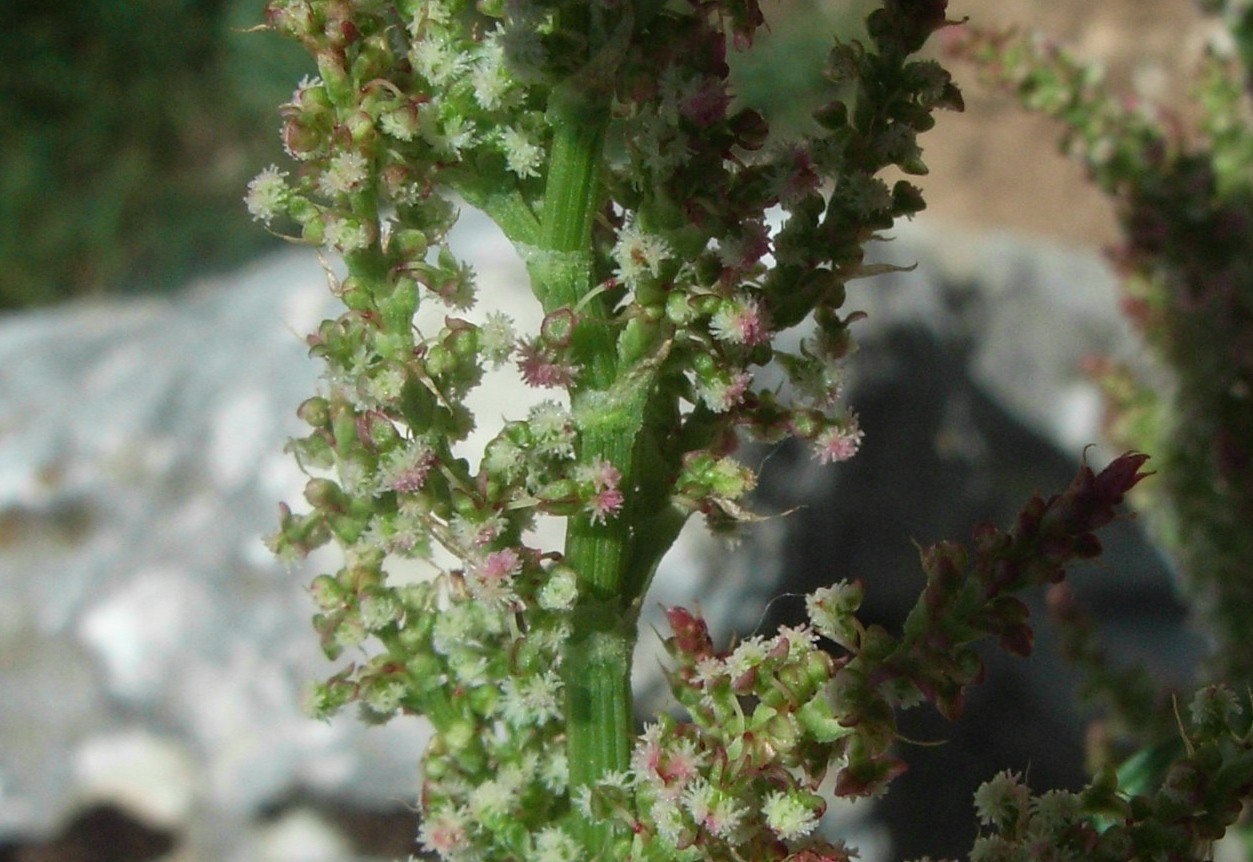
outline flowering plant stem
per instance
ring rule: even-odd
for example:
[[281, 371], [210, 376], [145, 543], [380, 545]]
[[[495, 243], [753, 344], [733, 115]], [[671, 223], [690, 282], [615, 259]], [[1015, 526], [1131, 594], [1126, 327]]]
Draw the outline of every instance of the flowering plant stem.
[[[578, 594], [562, 659], [565, 705], [566, 742], [570, 787], [591, 786], [607, 771], [625, 771], [629, 765], [632, 718], [630, 672], [636, 631], [629, 596], [624, 595], [630, 522], [625, 517], [595, 524], [588, 515], [580, 515], [569, 522], [564, 557], [578, 576]], [[548, 311], [584, 304], [591, 289], [591, 228], [600, 195], [597, 176], [602, 159], [607, 111], [603, 108], [591, 112], [565, 109], [556, 119], [541, 228], [541, 251], [584, 262], [580, 265], [547, 268], [532, 266], [533, 289]], [[582, 463], [601, 461], [616, 465], [629, 498], [633, 482], [633, 448], [641, 411], [617, 410], [612, 421], [584, 430], [577, 456]], [[615, 366], [614, 345], [607, 327], [589, 320], [576, 333], [590, 385], [608, 389]], [[584, 847], [603, 850], [611, 825], [582, 819], [579, 838]], [[580, 392], [571, 393], [573, 408], [579, 410]]]
[[[324, 389], [297, 410], [310, 432], [289, 446], [309, 475], [304, 514], [283, 506], [272, 549], [292, 559], [333, 540], [343, 549], [343, 566], [312, 581], [316, 628], [328, 658], [353, 660], [309, 693], [310, 712], [323, 718], [354, 701], [367, 721], [424, 715], [434, 732], [422, 764], [420, 844], [447, 862], [848, 862], [851, 850], [818, 830], [829, 773], [840, 797], [877, 796], [901, 770], [895, 711], [928, 702], [953, 719], [984, 670], [973, 643], [991, 636], [1016, 655], [1032, 651], [1032, 631], [1018, 591], [1062, 579], [1066, 565], [1100, 553], [1095, 531], [1111, 522], [1125, 492], [1140, 481], [1144, 456], [1125, 455], [1098, 473], [1085, 466], [1064, 494], [1031, 500], [1011, 530], [980, 527], [970, 548], [947, 542], [923, 552], [927, 588], [899, 637], [857, 618], [863, 585], [840, 582], [807, 597], [808, 623], [718, 649], [698, 613], [668, 607], [667, 680], [682, 717], [661, 714], [634, 733], [630, 673], [640, 607], [660, 560], [693, 513], [724, 535], [753, 520], [744, 502], [757, 477], [733, 457], [741, 434], [772, 444], [794, 437], [823, 465], [854, 457], [863, 433], [841, 396], [841, 367], [858, 313], [841, 313], [848, 281], [885, 269], [863, 263], [864, 246], [924, 206], [919, 189], [894, 175], [926, 173], [917, 139], [940, 109], [961, 109], [961, 95], [938, 62], [911, 59], [946, 21], [946, 0], [887, 0], [867, 17], [865, 41], [835, 41], [824, 72], [829, 98], [806, 133], [785, 141], [729, 90], [728, 49], [748, 49], [764, 20], [756, 0], [269, 0], [267, 26], [301, 40], [316, 57], [320, 78], [303, 81], [283, 110], [283, 142], [299, 166], [294, 177], [272, 166], [249, 185], [247, 207], [262, 222], [294, 224], [302, 239], [342, 255], [348, 275], [332, 284], [345, 309], [309, 336], [310, 351], [326, 363]], [[453, 195], [493, 217], [523, 258], [544, 322], [519, 336], [505, 306], [477, 314], [473, 270], [446, 243], [457, 213]], [[515, 362], [520, 385], [552, 391], [522, 417], [506, 418], [479, 452], [464, 452], [477, 422], [468, 396], [506, 362]], [[392, 566], [405, 558], [429, 563], [429, 579], [399, 583]], [[540, 524], [564, 520], [564, 549], [544, 549]], [[1029, 820], [1004, 818], [1005, 841], [1019, 839]], [[1178, 845], [1215, 826], [1186, 821]], [[1162, 849], [1146, 829], [1146, 859]], [[1098, 840], [1073, 821], [1085, 848]], [[442, 306], [441, 323], [420, 312]]]

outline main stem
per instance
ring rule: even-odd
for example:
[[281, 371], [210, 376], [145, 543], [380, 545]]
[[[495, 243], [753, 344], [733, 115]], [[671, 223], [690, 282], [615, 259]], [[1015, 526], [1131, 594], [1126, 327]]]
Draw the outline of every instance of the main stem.
[[[566, 742], [571, 792], [596, 782], [607, 772], [628, 769], [632, 720], [630, 672], [635, 633], [630, 597], [622, 595], [628, 558], [629, 525], [624, 518], [611, 518], [601, 524], [583, 515], [570, 519], [564, 557], [578, 575], [579, 593], [562, 659], [565, 696]], [[533, 274], [549, 281], [536, 286], [548, 309], [578, 305], [592, 288], [592, 222], [599, 203], [598, 174], [602, 159], [607, 112], [576, 101], [553, 106], [554, 139], [540, 228], [541, 251], [585, 265], [565, 265]], [[620, 488], [629, 495], [634, 484], [632, 452], [639, 421], [621, 421], [622, 411], [596, 410], [614, 384], [617, 369], [615, 341], [605, 321], [595, 319], [602, 310], [591, 303], [581, 310], [574, 348], [581, 362], [581, 376], [570, 397], [580, 429], [578, 460], [585, 465], [601, 460], [614, 464], [621, 474]], [[606, 859], [614, 830], [610, 824], [579, 818], [578, 835], [590, 857]]]

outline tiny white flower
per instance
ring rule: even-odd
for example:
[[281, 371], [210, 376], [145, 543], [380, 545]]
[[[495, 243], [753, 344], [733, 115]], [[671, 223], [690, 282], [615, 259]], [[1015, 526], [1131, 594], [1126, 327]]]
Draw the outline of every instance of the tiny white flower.
[[471, 792], [468, 801], [468, 812], [474, 820], [503, 817], [513, 809], [517, 801], [517, 792], [509, 783], [498, 778], [479, 783]]
[[819, 820], [818, 813], [797, 795], [775, 790], [767, 797], [763, 806], [763, 813], [770, 829], [782, 840], [793, 840], [808, 835], [817, 827]]
[[1022, 781], [1020, 775], [1008, 770], [1003, 770], [980, 786], [974, 796], [976, 813], [981, 824], [1004, 830], [1013, 829], [1027, 813], [1030, 796], [1028, 788]]
[[507, 67], [503, 48], [496, 30], [484, 40], [478, 61], [470, 71], [470, 82], [473, 89], [476, 102], [485, 110], [491, 111], [506, 107], [509, 102], [513, 101], [511, 91], [514, 86], [514, 81]]
[[551, 572], [548, 580], [540, 590], [537, 599], [540, 606], [546, 610], [567, 610], [572, 608], [578, 594], [577, 580], [574, 571], [567, 566], [557, 566]]
[[553, 792], [564, 792], [569, 782], [569, 776], [568, 761], [564, 751], [560, 750], [547, 752], [541, 763], [539, 771], [539, 778], [544, 787]]
[[463, 812], [449, 808], [445, 808], [427, 814], [419, 830], [418, 840], [424, 850], [447, 857], [465, 845], [469, 826], [468, 819]]
[[324, 191], [334, 194], [346, 194], [359, 188], [366, 182], [369, 176], [369, 163], [363, 155], [355, 151], [337, 152], [331, 159], [329, 166], [320, 179], [320, 186]]
[[480, 349], [486, 359], [498, 368], [509, 360], [517, 341], [511, 318], [502, 312], [493, 310], [479, 330], [479, 341]]
[[369, 246], [372, 240], [371, 232], [365, 224], [350, 217], [340, 217], [327, 220], [325, 228], [325, 239], [329, 245], [344, 253], [349, 253], [361, 250]]
[[556, 401], [546, 400], [532, 407], [528, 415], [528, 421], [536, 442], [536, 449], [540, 454], [564, 458], [574, 458], [575, 430], [572, 415]]
[[612, 253], [618, 265], [617, 275], [628, 287], [633, 286], [646, 276], [655, 278], [659, 275], [663, 263], [672, 257], [673, 253], [665, 239], [659, 236], [642, 232], [634, 223], [622, 227]]
[[557, 826], [546, 826], [536, 834], [534, 839], [533, 858], [534, 862], [575, 862], [582, 858], [582, 849], [574, 839]]
[[500, 140], [505, 156], [508, 169], [519, 178], [539, 177], [540, 169], [544, 162], [544, 152], [542, 148], [531, 141], [525, 133], [511, 126], [503, 129], [500, 133]]
[[806, 597], [806, 609], [815, 630], [821, 635], [840, 645], [851, 648], [858, 638], [858, 624], [854, 616], [855, 611], [859, 608], [864, 592], [860, 584], [842, 581], [833, 585], [816, 590]]
[[469, 59], [450, 41], [433, 36], [416, 41], [409, 53], [410, 59], [416, 71], [432, 83], [438, 86], [452, 83], [464, 74]]
[[738, 644], [727, 661], [727, 669], [733, 679], [758, 667], [766, 661], [767, 655], [767, 644], [761, 636], [754, 636]]
[[248, 183], [247, 190], [244, 200], [248, 211], [254, 220], [262, 222], [268, 226], [274, 218], [282, 213], [287, 200], [288, 192], [286, 181], [287, 173], [280, 170], [276, 165], [271, 165], [262, 171]]

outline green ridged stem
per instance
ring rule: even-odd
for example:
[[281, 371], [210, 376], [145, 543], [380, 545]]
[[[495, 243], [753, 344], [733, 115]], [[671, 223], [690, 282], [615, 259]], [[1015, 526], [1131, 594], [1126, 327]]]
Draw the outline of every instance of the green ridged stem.
[[[539, 242], [527, 261], [534, 289], [547, 311], [565, 307], [581, 309], [571, 346], [582, 371], [572, 395], [572, 405], [580, 432], [578, 459], [585, 465], [600, 459], [612, 463], [621, 473], [624, 494], [631, 488], [632, 451], [643, 411], [604, 410], [612, 403], [616, 365], [616, 343], [597, 303], [583, 301], [593, 287], [591, 238], [593, 219], [600, 202], [599, 177], [608, 111], [555, 92], [549, 118], [554, 119], [554, 136], [540, 223]], [[636, 629], [622, 593], [629, 538], [626, 518], [617, 517], [600, 525], [583, 515], [570, 520], [565, 550], [566, 561], [578, 575], [579, 593], [572, 620], [572, 633], [562, 653], [570, 790], [596, 782], [607, 771], [628, 769], [632, 731], [631, 662]], [[615, 831], [610, 824], [579, 820], [577, 836], [592, 857], [605, 854]]]

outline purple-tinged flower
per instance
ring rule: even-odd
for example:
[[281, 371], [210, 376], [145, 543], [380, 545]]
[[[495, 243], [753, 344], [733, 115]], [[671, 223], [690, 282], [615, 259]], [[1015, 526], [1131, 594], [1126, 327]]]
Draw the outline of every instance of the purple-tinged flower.
[[464, 813], [448, 809], [426, 814], [419, 832], [418, 839], [421, 845], [426, 851], [438, 854], [446, 858], [452, 856], [466, 844], [468, 827], [467, 819]]
[[659, 277], [662, 264], [673, 255], [669, 245], [663, 237], [643, 232], [632, 223], [621, 229], [612, 252], [614, 258], [618, 265], [616, 275], [627, 287], [634, 287], [643, 277]]
[[437, 461], [434, 451], [425, 443], [420, 441], [412, 441], [406, 445], [391, 452], [386, 458], [380, 472], [380, 485], [381, 489], [405, 493], [414, 493], [421, 489], [431, 468]]
[[731, 100], [724, 81], [717, 78], [710, 77], [703, 80], [699, 86], [680, 103], [680, 112], [683, 117], [699, 128], [705, 128], [725, 119], [727, 108]]
[[726, 413], [742, 402], [752, 380], [751, 375], [744, 371], [739, 371], [729, 376], [719, 375], [707, 380], [697, 379], [696, 392], [705, 406], [717, 413]]
[[517, 349], [518, 353], [517, 366], [524, 382], [530, 386], [538, 388], [567, 388], [573, 383], [578, 371], [575, 366], [556, 357], [553, 352], [536, 340], [519, 342]]
[[617, 488], [621, 480], [621, 473], [612, 463], [601, 458], [597, 458], [589, 465], [579, 467], [578, 476], [579, 480], [589, 484], [597, 491]]
[[632, 770], [638, 781], [652, 785], [669, 797], [676, 797], [692, 781], [696, 779], [708, 762], [707, 757], [692, 739], [680, 735], [671, 727], [657, 723], [648, 724], [637, 743], [632, 756]]
[[522, 560], [517, 551], [511, 547], [490, 553], [480, 561], [470, 567], [465, 576], [467, 587], [474, 598], [489, 604], [510, 604], [516, 597], [513, 588], [513, 578], [522, 571]]
[[588, 508], [591, 513], [591, 519], [593, 523], [605, 524], [608, 518], [616, 515], [622, 507], [624, 498], [621, 492], [616, 488], [607, 488], [595, 493], [588, 503]]
[[750, 347], [768, 341], [771, 335], [767, 317], [759, 302], [751, 297], [740, 295], [734, 299], [724, 301], [710, 320], [710, 329], [715, 338], [721, 341]]
[[808, 195], [819, 188], [821, 181], [808, 150], [800, 145], [795, 145], [780, 158], [781, 170], [775, 181], [774, 192], [780, 205], [786, 208], [792, 208]]
[[737, 232], [723, 239], [719, 244], [718, 253], [721, 263], [733, 274], [742, 273], [754, 266], [771, 250], [769, 230], [761, 219], [742, 221]]
[[593, 493], [587, 503], [588, 509], [591, 513], [591, 518], [594, 523], [605, 523], [608, 517], [616, 515], [623, 505], [624, 497], [619, 488], [621, 477], [620, 471], [610, 462], [597, 458], [592, 464], [581, 468], [579, 478], [583, 482], [591, 485]]
[[858, 425], [855, 415], [844, 425], [833, 425], [818, 435], [814, 442], [814, 456], [823, 464], [843, 462], [852, 458], [859, 450], [864, 434]]

